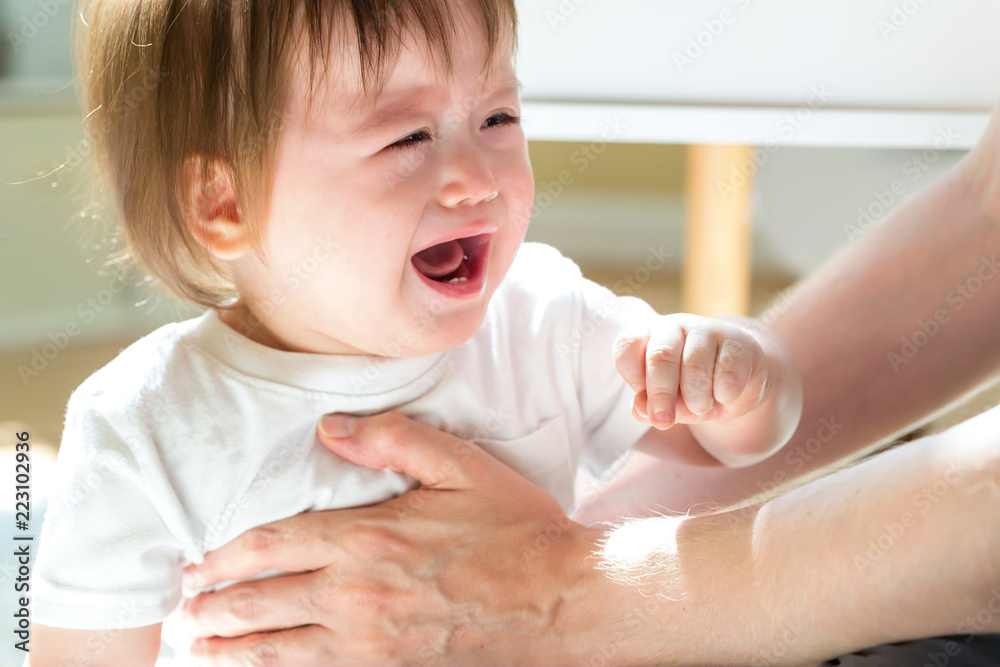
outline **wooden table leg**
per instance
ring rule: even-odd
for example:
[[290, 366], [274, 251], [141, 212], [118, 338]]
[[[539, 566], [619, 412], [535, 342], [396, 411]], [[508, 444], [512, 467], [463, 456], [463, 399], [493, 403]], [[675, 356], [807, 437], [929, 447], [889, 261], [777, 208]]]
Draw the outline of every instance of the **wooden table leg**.
[[752, 263], [751, 224], [753, 175], [757, 167], [753, 157], [753, 146], [695, 145], [687, 149], [686, 236], [682, 288], [683, 307], [685, 312], [711, 317], [723, 315], [745, 315], [749, 313]]

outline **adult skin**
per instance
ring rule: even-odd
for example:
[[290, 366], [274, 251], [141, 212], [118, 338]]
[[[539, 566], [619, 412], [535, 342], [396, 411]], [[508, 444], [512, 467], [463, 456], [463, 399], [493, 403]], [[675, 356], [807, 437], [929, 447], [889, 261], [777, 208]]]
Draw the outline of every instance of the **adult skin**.
[[[552, 500], [471, 445], [390, 414], [359, 420], [350, 439], [327, 439], [332, 450], [364, 464], [405, 470], [424, 483], [424, 488], [376, 507], [301, 515], [251, 531], [206, 558], [200, 583], [242, 578], [271, 569], [305, 573], [243, 584], [197, 598], [188, 609], [206, 640], [207, 664], [247, 664], [255, 647], [281, 664], [399, 663], [488, 664], [648, 663], [762, 663], [795, 665], [882, 643], [942, 634], [1000, 631], [1000, 498], [1000, 410], [994, 409], [949, 431], [905, 445], [758, 506], [690, 519], [647, 518], [614, 530], [593, 529], [568, 521]], [[950, 172], [800, 286], [789, 308], [770, 326], [786, 341], [803, 376], [805, 412], [795, 437], [781, 452], [762, 464], [744, 469], [696, 468], [673, 463], [659, 467], [657, 489], [641, 498], [680, 511], [703, 501], [733, 502], [894, 438], [992, 379], [1000, 366], [1000, 280], [994, 280], [993, 249], [1000, 246], [1000, 109], [979, 144]], [[914, 357], [893, 365], [888, 358], [943, 308], [948, 319]], [[833, 420], [837, 432], [807, 458], [802, 448]], [[935, 499], [925, 514], [916, 499], [929, 488]], [[294, 627], [277, 635], [259, 632]]]
[[1000, 492], [999, 407], [942, 434], [910, 443], [757, 506], [699, 518], [643, 518], [609, 532], [570, 522], [554, 500], [475, 446], [392, 413], [357, 420], [353, 436], [335, 442], [335, 451], [361, 464], [405, 471], [421, 481], [422, 488], [381, 505], [355, 510], [304, 514], [252, 530], [208, 556], [194, 585], [207, 585], [275, 568], [300, 574], [241, 584], [199, 598], [188, 608], [204, 635], [218, 635], [203, 645], [204, 665], [457, 664], [738, 664], [797, 665], [885, 642], [933, 635], [1000, 630]]

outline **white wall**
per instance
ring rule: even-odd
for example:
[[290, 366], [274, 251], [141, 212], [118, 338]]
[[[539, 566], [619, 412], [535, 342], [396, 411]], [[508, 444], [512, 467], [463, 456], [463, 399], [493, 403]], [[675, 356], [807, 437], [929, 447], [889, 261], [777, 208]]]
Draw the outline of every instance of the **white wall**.
[[519, 69], [527, 98], [589, 101], [608, 100], [714, 104], [798, 106], [807, 100], [814, 86], [827, 86], [834, 94], [831, 107], [917, 109], [989, 110], [1000, 93], [1000, 41], [995, 37], [1000, 20], [1000, 4], [991, 0], [839, 0], [832, 2], [789, 0], [524, 0], [518, 3], [521, 25]]

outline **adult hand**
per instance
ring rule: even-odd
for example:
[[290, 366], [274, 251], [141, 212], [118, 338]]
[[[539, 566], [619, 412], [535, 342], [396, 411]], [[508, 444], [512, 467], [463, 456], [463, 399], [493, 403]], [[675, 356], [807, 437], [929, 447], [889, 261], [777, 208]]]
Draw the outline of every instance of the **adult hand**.
[[[879, 644], [964, 630], [1000, 632], [1000, 614], [993, 614], [1000, 525], [995, 521], [1000, 458], [997, 439], [998, 407], [943, 433], [907, 444], [757, 506], [695, 517], [659, 517], [629, 522], [609, 532], [597, 558], [589, 558], [602, 534], [569, 522], [553, 499], [472, 445], [392, 414], [356, 420], [353, 436], [326, 440], [330, 449], [364, 465], [406, 471], [424, 484], [420, 489], [374, 507], [305, 514], [255, 529], [209, 555], [190, 584], [203, 586], [277, 569], [297, 574], [242, 583], [196, 598], [189, 611], [206, 641], [204, 665], [458, 664], [750, 664], [799, 665]], [[902, 521], [891, 548], [870, 557], [873, 541]], [[913, 502], [929, 492], [937, 498], [917, 520]]]
[[185, 570], [185, 583], [196, 588], [244, 578], [276, 568], [293, 574], [241, 583], [197, 597], [185, 605], [185, 613], [200, 639], [193, 648], [205, 665], [303, 665], [428, 663], [441, 664], [562, 664], [580, 652], [581, 635], [600, 630], [600, 623], [567, 620], [565, 610], [574, 599], [586, 596], [605, 579], [588, 562], [600, 533], [571, 522], [553, 498], [474, 445], [393, 413], [363, 418], [326, 417], [319, 436], [332, 451], [366, 467], [388, 468], [414, 476], [422, 486], [400, 497], [375, 506], [301, 514], [248, 531]]

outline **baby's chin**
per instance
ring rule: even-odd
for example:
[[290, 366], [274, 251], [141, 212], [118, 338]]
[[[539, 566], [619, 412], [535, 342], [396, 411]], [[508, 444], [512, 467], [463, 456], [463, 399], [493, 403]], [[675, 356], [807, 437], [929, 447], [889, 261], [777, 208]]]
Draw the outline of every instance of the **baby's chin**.
[[474, 309], [465, 309], [461, 312], [438, 316], [432, 321], [428, 322], [418, 335], [401, 335], [381, 346], [387, 356], [400, 357], [412, 357], [429, 355], [456, 348], [470, 340], [481, 328], [487, 311], [485, 306]]

